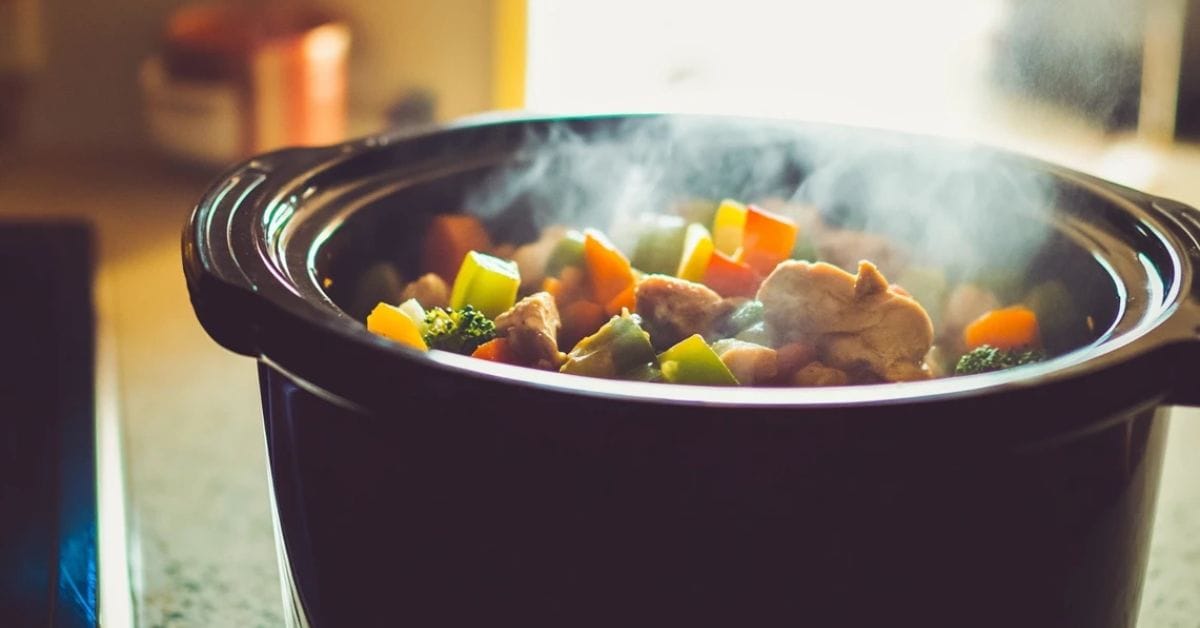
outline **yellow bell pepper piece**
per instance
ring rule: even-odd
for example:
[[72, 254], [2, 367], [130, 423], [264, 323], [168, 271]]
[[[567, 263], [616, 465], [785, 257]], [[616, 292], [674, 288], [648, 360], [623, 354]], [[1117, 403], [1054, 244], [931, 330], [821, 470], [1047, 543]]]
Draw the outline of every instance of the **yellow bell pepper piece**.
[[714, 217], [712, 235], [715, 247], [719, 251], [729, 256], [734, 256], [738, 248], [742, 246], [743, 234], [747, 217], [747, 206], [727, 198], [721, 202]]
[[380, 302], [367, 317], [367, 327], [369, 331], [408, 346], [425, 352], [428, 348], [422, 337], [421, 331], [417, 323], [398, 307]]
[[702, 282], [704, 278], [710, 259], [715, 247], [711, 235], [703, 225], [696, 223], [688, 225], [683, 252], [676, 274], [679, 278], [695, 282]]

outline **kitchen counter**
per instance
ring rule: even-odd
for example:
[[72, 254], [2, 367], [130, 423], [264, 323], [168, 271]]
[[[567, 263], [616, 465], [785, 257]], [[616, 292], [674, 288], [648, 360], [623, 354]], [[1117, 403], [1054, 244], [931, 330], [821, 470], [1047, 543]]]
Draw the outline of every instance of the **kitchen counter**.
[[[279, 626], [285, 623], [270, 509], [259, 396], [254, 362], [221, 349], [199, 327], [188, 302], [180, 265], [179, 238], [186, 216], [210, 177], [176, 169], [146, 155], [47, 155], [22, 159], [0, 154], [0, 217], [75, 216], [89, 218], [97, 227], [108, 322], [115, 339], [117, 404], [123, 436], [130, 570], [135, 616], [138, 626]], [[1140, 624], [1144, 628], [1197, 627], [1200, 615], [1200, 455], [1200, 410], [1182, 409], [1173, 413]], [[1130, 144], [1047, 156], [1105, 175], [1130, 174], [1129, 163], [1142, 165], [1132, 173], [1145, 179], [1123, 181], [1187, 201], [1200, 204], [1200, 149], [1185, 147], [1155, 150]]]

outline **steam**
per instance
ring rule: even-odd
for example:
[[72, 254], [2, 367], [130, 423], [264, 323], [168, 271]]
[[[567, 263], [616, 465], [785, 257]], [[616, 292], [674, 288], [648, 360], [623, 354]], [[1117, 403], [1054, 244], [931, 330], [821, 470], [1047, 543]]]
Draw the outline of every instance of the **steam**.
[[1020, 271], [1049, 235], [1045, 213], [1052, 203], [1052, 190], [1041, 172], [992, 151], [887, 133], [766, 121], [686, 116], [635, 118], [613, 122], [553, 123], [531, 132], [509, 162], [467, 194], [466, 207], [486, 220], [520, 214], [536, 230], [554, 224], [604, 229], [623, 247], [630, 247], [639, 216], [665, 213], [687, 200], [733, 198], [748, 202], [778, 201], [771, 206], [809, 226], [815, 209], [824, 225], [881, 235], [906, 251], [914, 262], [954, 269], [957, 276], [969, 278], [1000, 266]]

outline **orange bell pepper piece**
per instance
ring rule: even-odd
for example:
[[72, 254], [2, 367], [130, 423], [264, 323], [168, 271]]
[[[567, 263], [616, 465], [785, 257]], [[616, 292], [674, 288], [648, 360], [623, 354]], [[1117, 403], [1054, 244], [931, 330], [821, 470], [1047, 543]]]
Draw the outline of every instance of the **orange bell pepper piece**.
[[709, 261], [704, 278], [704, 283], [720, 295], [724, 297], [754, 297], [762, 281], [762, 276], [746, 263], [738, 261], [720, 251], [714, 251]]
[[632, 312], [636, 309], [635, 285], [632, 284], [606, 304], [605, 311], [609, 316], [619, 315], [624, 308]]
[[591, 280], [594, 302], [607, 304], [635, 283], [634, 274], [629, 260], [610, 242], [599, 232], [590, 229], [585, 231], [584, 246], [584, 259]]
[[738, 261], [745, 262], [753, 269], [763, 276], [767, 275], [781, 262], [789, 258], [793, 250], [799, 231], [795, 222], [786, 217], [766, 211], [754, 205], [748, 205], [742, 241], [742, 250]]

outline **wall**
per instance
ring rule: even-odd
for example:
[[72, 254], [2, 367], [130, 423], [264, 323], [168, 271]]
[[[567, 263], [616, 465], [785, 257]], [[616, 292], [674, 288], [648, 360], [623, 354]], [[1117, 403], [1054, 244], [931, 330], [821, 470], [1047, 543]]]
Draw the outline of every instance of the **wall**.
[[140, 62], [157, 43], [160, 24], [171, 9], [181, 4], [182, 0], [105, 0], [101, 2], [82, 2], [78, 0], [42, 0], [43, 65], [31, 87], [23, 133], [25, 139], [39, 145], [99, 145], [123, 147], [142, 143], [143, 135], [137, 86], [137, 70]]
[[[21, 122], [20, 139], [39, 146], [78, 146], [135, 147], [145, 142], [137, 77], [139, 65], [157, 46], [161, 26], [171, 10], [186, 3], [182, 0], [105, 0], [99, 3], [74, 0], [40, 0], [42, 66], [34, 77]], [[491, 72], [493, 0], [325, 0], [317, 3], [345, 16], [353, 30], [350, 69], [351, 134], [363, 134], [385, 126], [384, 111], [415, 87], [436, 90], [436, 116], [443, 120], [489, 109], [492, 95]]]
[[360, 119], [369, 120], [413, 88], [431, 88], [437, 91], [437, 118], [450, 119], [489, 108], [491, 97], [492, 0], [389, 0], [341, 0], [333, 5], [348, 18], [356, 37], [352, 54], [350, 85], [353, 108]]

